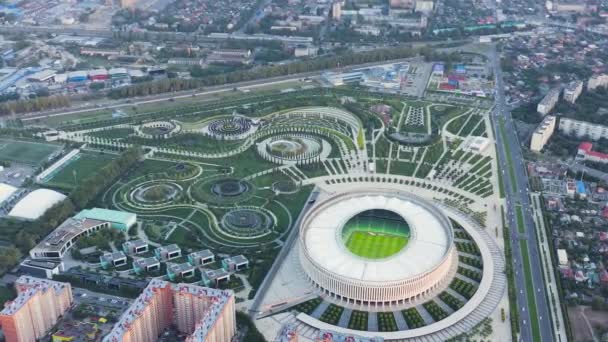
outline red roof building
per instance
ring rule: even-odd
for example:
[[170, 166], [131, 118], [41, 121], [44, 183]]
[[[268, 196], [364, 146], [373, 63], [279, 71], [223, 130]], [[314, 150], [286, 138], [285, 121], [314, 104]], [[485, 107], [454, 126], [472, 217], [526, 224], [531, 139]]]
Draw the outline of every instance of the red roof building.
[[582, 142], [578, 148], [578, 158], [582, 158], [582, 159], [591, 161], [604, 163], [608, 163], [608, 154], [595, 151], [593, 151], [593, 144], [590, 142]]

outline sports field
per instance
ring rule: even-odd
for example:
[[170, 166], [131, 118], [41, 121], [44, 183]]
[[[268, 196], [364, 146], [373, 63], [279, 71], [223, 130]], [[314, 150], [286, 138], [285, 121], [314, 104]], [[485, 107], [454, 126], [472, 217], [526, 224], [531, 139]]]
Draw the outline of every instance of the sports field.
[[94, 174], [101, 168], [106, 165], [112, 160], [116, 158], [117, 155], [88, 152], [80, 152], [74, 159], [69, 161], [54, 174], [46, 183], [46, 185], [67, 190], [71, 190], [77, 185], [83, 182], [88, 177]]
[[16, 140], [0, 139], [0, 160], [30, 165], [38, 165], [47, 160], [49, 156], [60, 149], [61, 147], [58, 145], [32, 141]]
[[346, 242], [346, 246], [353, 254], [370, 259], [378, 259], [390, 256], [401, 250], [408, 243], [408, 238], [404, 236], [366, 231], [355, 231], [350, 234], [350, 236]]

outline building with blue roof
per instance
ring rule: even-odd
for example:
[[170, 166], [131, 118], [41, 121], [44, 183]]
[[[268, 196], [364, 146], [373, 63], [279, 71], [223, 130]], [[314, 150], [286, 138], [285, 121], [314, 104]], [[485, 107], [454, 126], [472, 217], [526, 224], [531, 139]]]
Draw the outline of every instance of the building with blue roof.
[[75, 216], [76, 219], [91, 219], [95, 220], [108, 222], [111, 224], [111, 228], [122, 230], [122, 231], [126, 231], [130, 228], [136, 224], [137, 218], [136, 214], [121, 211], [105, 209], [101, 208], [84, 209]]
[[586, 187], [583, 181], [579, 180], [576, 184], [576, 189], [577, 193], [581, 196], [586, 196]]

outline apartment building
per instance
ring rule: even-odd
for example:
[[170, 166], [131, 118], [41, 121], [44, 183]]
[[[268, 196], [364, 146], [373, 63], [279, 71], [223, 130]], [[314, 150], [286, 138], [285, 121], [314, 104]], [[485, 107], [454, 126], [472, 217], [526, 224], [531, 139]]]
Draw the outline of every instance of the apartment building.
[[565, 101], [574, 104], [582, 92], [583, 88], [583, 82], [581, 81], [574, 81], [570, 83], [569, 83], [564, 90], [564, 94], [563, 96]]
[[608, 74], [600, 74], [598, 75], [594, 75], [589, 78], [587, 86], [587, 90], [594, 90], [600, 87], [608, 87]]
[[70, 284], [26, 276], [21, 276], [16, 280], [15, 285], [18, 295], [15, 300], [6, 302], [2, 311], [0, 311], [0, 324], [6, 340], [6, 342], [32, 342], [44, 337], [51, 328], [56, 324], [58, 320], [72, 304], [73, 298]]
[[551, 115], [547, 115], [539, 125], [534, 132], [531, 139], [530, 148], [532, 151], [539, 152], [542, 150], [552, 135], [555, 129], [556, 123], [556, 117]]
[[585, 137], [591, 140], [596, 141], [602, 138], [608, 138], [608, 126], [605, 126], [584, 121], [567, 118], [560, 118], [559, 129], [564, 134], [581, 138]]
[[214, 342], [230, 342], [236, 331], [234, 292], [206, 288], [190, 284], [175, 284], [157, 279], [153, 279], [131, 306], [121, 317], [110, 333], [104, 338], [103, 342], [141, 342], [156, 341], [161, 333], [173, 324], [180, 333], [187, 334], [185, 341], [190, 342], [201, 342], [205, 341]]
[[537, 112], [543, 115], [543, 116], [548, 114], [554, 108], [558, 101], [561, 92], [560, 89], [553, 89], [538, 103], [537, 108]]

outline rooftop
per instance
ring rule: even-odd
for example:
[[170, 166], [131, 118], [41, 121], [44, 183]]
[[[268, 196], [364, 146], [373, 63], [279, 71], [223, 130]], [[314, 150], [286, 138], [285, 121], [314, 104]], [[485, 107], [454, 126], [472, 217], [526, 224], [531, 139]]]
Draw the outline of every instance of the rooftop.
[[241, 264], [248, 263], [248, 259], [245, 256], [241, 255], [238, 255], [230, 257], [224, 259], [223, 261], [229, 264], [234, 264], [238, 265]]
[[199, 258], [204, 259], [210, 257], [212, 257], [214, 254], [208, 249], [204, 250], [203, 250], [191, 253], [189, 256], [195, 259]]
[[69, 218], [42, 240], [38, 244], [35, 248], [43, 249], [51, 251], [54, 250], [61, 250], [65, 243], [88, 229], [106, 223], [103, 221], [88, 219], [81, 219]]
[[16, 299], [9, 301], [4, 304], [4, 309], [0, 311], [0, 315], [13, 315], [38, 292], [45, 292], [52, 289], [56, 292], [60, 292], [70, 284], [59, 282], [27, 276], [21, 276], [16, 280], [15, 285], [19, 293]]
[[[432, 205], [409, 194], [399, 193], [382, 194], [378, 193], [357, 193], [331, 199], [310, 212], [302, 225], [301, 238], [310, 259], [329, 272], [348, 278], [372, 282], [396, 281], [412, 277], [432, 270], [448, 257], [453, 243], [452, 229], [448, 220]], [[361, 212], [373, 209], [381, 209], [391, 211], [401, 216], [410, 227], [410, 236], [407, 246], [394, 255], [381, 260], [358, 257], [347, 249], [340, 233], [348, 220]]]
[[114, 253], [107, 252], [102, 255], [102, 258], [108, 261], [113, 261], [122, 259], [126, 258], [126, 255], [122, 252], [112, 252]]
[[188, 294], [195, 296], [204, 297], [209, 301], [210, 305], [206, 307], [202, 318], [197, 324], [195, 330], [192, 335], [198, 341], [204, 341], [208, 332], [213, 326], [220, 315], [224, 307], [234, 295], [232, 291], [225, 291], [213, 289], [187, 284], [172, 284], [168, 282], [157, 279], [152, 279], [142, 293], [133, 303], [129, 308], [120, 318], [110, 333], [104, 338], [104, 342], [122, 341], [124, 335], [139, 317], [143, 311], [154, 297], [159, 289], [164, 289], [169, 288], [173, 293]]
[[133, 247], [134, 248], [146, 246], [148, 245], [148, 242], [141, 239], [136, 239], [138, 240], [131, 240], [124, 243], [123, 246], [127, 246], [125, 247], [130, 248]]
[[181, 251], [180, 247], [176, 244], [169, 244], [171, 245], [161, 246], [156, 249], [162, 252], [164, 251], [169, 253], [172, 252], [177, 251]]
[[141, 258], [133, 261], [133, 264], [141, 268], [149, 267], [150, 266], [160, 264], [160, 261], [154, 257], [150, 257], [146, 258]]
[[195, 267], [190, 264], [186, 262], [184, 263], [179, 263], [181, 264], [173, 263], [169, 263], [167, 264], [167, 268], [171, 273], [175, 274], [179, 274], [185, 272], [190, 271], [195, 269]]
[[130, 221], [136, 218], [136, 214], [121, 211], [105, 209], [101, 208], [94, 208], [90, 209], [86, 209], [79, 212], [74, 218], [87, 218], [112, 222], [128, 223]]
[[207, 279], [213, 281], [226, 277], [230, 275], [230, 273], [222, 269], [218, 269], [214, 270], [205, 270], [202, 272], [202, 276]]
[[32, 220], [39, 218], [49, 208], [66, 198], [66, 196], [58, 192], [47, 189], [38, 189], [31, 192], [21, 199], [13, 208], [8, 215], [9, 216]]

